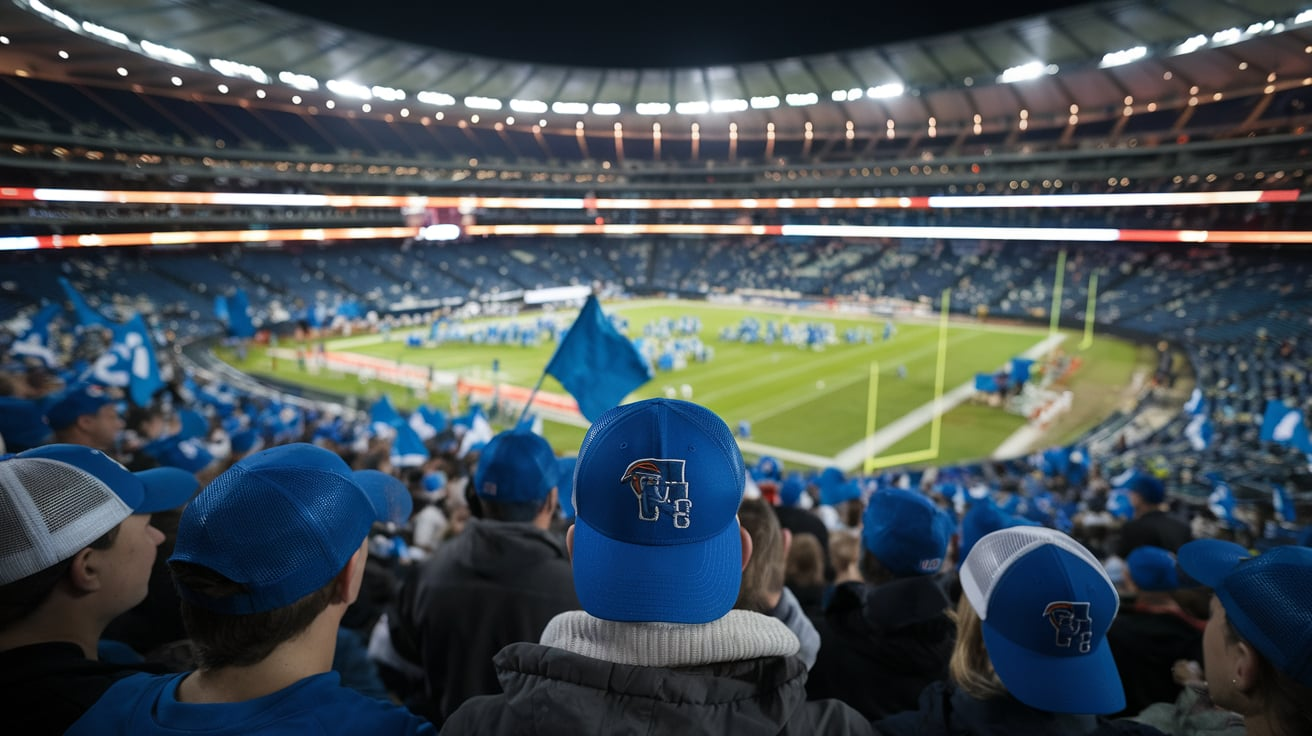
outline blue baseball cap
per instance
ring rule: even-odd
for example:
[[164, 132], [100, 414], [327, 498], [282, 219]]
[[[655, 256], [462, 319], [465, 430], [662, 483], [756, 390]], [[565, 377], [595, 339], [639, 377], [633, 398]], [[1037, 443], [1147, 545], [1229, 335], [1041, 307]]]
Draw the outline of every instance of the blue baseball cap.
[[800, 472], [794, 471], [786, 476], [782, 482], [779, 491], [779, 500], [781, 506], [797, 506], [806, 488], [806, 482]]
[[176, 467], [162, 466], [134, 473], [142, 483], [145, 497], [143, 505], [137, 509], [137, 513], [155, 513], [180, 508], [189, 502], [200, 489], [199, 479], [192, 473]]
[[1001, 509], [989, 498], [973, 502], [961, 520], [961, 534], [958, 552], [958, 560], [964, 560], [976, 542], [985, 535], [997, 530], [1017, 526], [1035, 526], [1039, 524], [1028, 519], [1008, 514]]
[[575, 516], [575, 511], [573, 498], [574, 494], [574, 478], [577, 462], [577, 456], [566, 456], [557, 459], [558, 471], [558, 481], [560, 485], [558, 496], [561, 517], [567, 520], [572, 520]]
[[1146, 591], [1171, 591], [1181, 587], [1175, 556], [1166, 549], [1150, 545], [1145, 545], [1136, 548], [1130, 552], [1125, 561], [1128, 573], [1135, 586]]
[[921, 493], [904, 489], [891, 488], [877, 491], [870, 496], [863, 516], [862, 545], [896, 576], [903, 577], [932, 574], [941, 568], [954, 524], [950, 518]]
[[1124, 485], [1119, 487], [1133, 493], [1137, 493], [1147, 504], [1158, 504], [1163, 502], [1165, 498], [1165, 488], [1161, 481], [1151, 475], [1141, 471], [1136, 471]]
[[144, 486], [140, 477], [103, 452], [86, 446], [68, 443], [56, 443], [29, 449], [14, 456], [21, 458], [42, 458], [62, 462], [78, 468], [100, 480], [135, 513], [148, 513]]
[[1257, 556], [1239, 544], [1213, 539], [1204, 539], [1187, 542], [1178, 552], [1179, 565], [1190, 576], [1213, 590], [1235, 630], [1279, 670], [1305, 686], [1312, 686], [1312, 618], [1308, 614], [1312, 609], [1312, 548], [1295, 545], [1277, 546]]
[[544, 501], [551, 489], [557, 486], [558, 469], [554, 452], [547, 441], [527, 428], [518, 428], [502, 432], [491, 439], [479, 452], [477, 469], [473, 480], [476, 493], [482, 498], [504, 503], [531, 503]]
[[45, 414], [46, 420], [52, 430], [61, 430], [73, 425], [79, 417], [97, 413], [104, 405], [115, 403], [115, 399], [102, 386], [87, 383], [72, 386], [56, 397], [48, 407]]
[[983, 639], [996, 674], [1012, 695], [1033, 708], [1054, 713], [1103, 714], [1118, 712], [1125, 707], [1124, 689], [1105, 635], [1119, 609], [1119, 595], [1106, 571], [1093, 554], [1067, 534], [1044, 526], [1018, 526], [991, 532], [980, 539], [963, 562], [960, 575], [963, 594], [982, 621]]
[[179, 468], [192, 473], [201, 471], [214, 461], [214, 456], [198, 438], [184, 438], [180, 435], [172, 435], [151, 442], [141, 448], [142, 453], [152, 458], [164, 466]]
[[178, 585], [179, 595], [193, 604], [221, 614], [236, 615], [257, 613], [284, 607], [329, 584], [361, 546], [375, 521], [385, 521], [346, 463], [334, 452], [305, 443], [291, 443], [266, 449], [243, 458], [208, 484], [185, 508], [180, 519], [176, 545], [169, 562], [187, 562], [210, 569], [243, 586], [245, 592], [218, 598]]
[[677, 399], [653, 398], [611, 408], [591, 424], [581, 444], [576, 467], [574, 492], [575, 512], [573, 563], [575, 588], [583, 609], [597, 618], [616, 621], [704, 624], [721, 618], [735, 605], [741, 581], [742, 552], [737, 510], [744, 494], [746, 467], [732, 431], [719, 416], [699, 405]]
[[353, 478], [369, 496], [377, 514], [382, 520], [400, 526], [408, 522], [413, 510], [413, 500], [408, 489], [402, 481], [394, 476], [375, 469], [364, 469], [353, 472]]

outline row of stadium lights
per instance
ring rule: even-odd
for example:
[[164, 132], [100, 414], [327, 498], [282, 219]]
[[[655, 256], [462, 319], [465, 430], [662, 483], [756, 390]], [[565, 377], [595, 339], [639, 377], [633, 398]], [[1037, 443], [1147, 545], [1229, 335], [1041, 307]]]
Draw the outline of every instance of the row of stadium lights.
[[[80, 22], [38, 0], [25, 0], [32, 9], [72, 31], [109, 41], [162, 61], [182, 65], [197, 65], [196, 58], [187, 52], [147, 41], [135, 45], [126, 34], [88, 21]], [[1173, 47], [1172, 54], [1190, 53], [1208, 45], [1219, 46], [1231, 45], [1260, 34], [1284, 32], [1287, 24], [1270, 20], [1250, 24], [1245, 30], [1233, 27], [1209, 35], [1197, 34]], [[622, 108], [616, 103], [571, 103], [513, 99], [508, 102], [511, 110], [527, 114], [551, 112], [564, 115], [618, 115]], [[771, 109], [779, 106], [778, 96], [724, 100], [679, 102], [672, 109], [679, 114], [733, 113], [753, 109]], [[403, 90], [380, 86], [369, 87], [343, 80], [329, 80], [326, 87], [337, 95], [397, 102], [407, 97]], [[893, 82], [864, 89], [834, 90], [829, 96], [836, 102], [898, 97], [907, 92], [901, 83]], [[1005, 69], [996, 82], [1015, 83], [1058, 73], [1058, 65], [1036, 61]], [[271, 81], [267, 73], [257, 67], [223, 59], [210, 59], [210, 66], [223, 75], [261, 83]], [[1126, 65], [1147, 57], [1149, 52], [1143, 45], [1104, 54], [1099, 64], [1100, 69]], [[319, 88], [319, 81], [309, 76], [285, 71], [277, 77], [286, 85], [306, 91]], [[466, 108], [501, 110], [502, 100], [471, 95], [463, 100]], [[437, 105], [453, 105], [456, 101], [452, 95], [427, 91], [416, 94], [417, 100]], [[647, 115], [662, 115], [671, 112], [669, 103], [637, 103], [635, 112]], [[785, 95], [785, 102], [791, 106], [809, 106], [820, 102], [817, 93]], [[1300, 11], [1292, 20], [1294, 27], [1312, 22], [1312, 9]], [[1270, 72], [1264, 92], [1271, 95], [1275, 90], [1276, 74]], [[1191, 86], [1188, 106], [1198, 105], [1199, 87]], [[1028, 110], [1020, 110], [1019, 130], [1029, 128]], [[1133, 115], [1133, 97], [1126, 96], [1122, 115]], [[931, 116], [927, 129], [929, 137], [937, 137], [937, 121]], [[886, 138], [895, 139], [895, 121], [886, 121]], [[976, 113], [972, 130], [977, 135], [982, 133], [982, 117]], [[847, 121], [845, 137], [849, 140], [856, 138], [853, 121]], [[1069, 124], [1078, 123], [1078, 105], [1071, 105]], [[510, 116], [495, 125], [498, 132], [516, 120]], [[535, 134], [549, 124], [544, 117], [532, 129]], [[230, 93], [227, 83], [216, 85], [221, 95]], [[361, 112], [372, 113], [372, 104], [362, 101]], [[737, 124], [730, 123], [730, 138], [737, 138]], [[481, 117], [477, 113], [470, 115], [469, 124], [478, 124]], [[324, 104], [329, 110], [337, 108], [336, 101], [330, 98]], [[173, 75], [171, 83], [181, 88], [184, 80]], [[260, 99], [268, 97], [264, 89], [256, 89], [255, 96]], [[292, 94], [292, 104], [303, 104], [300, 94]], [[403, 119], [411, 116], [408, 106], [398, 112]], [[120, 77], [128, 77], [128, 70], [120, 66], [116, 70]], [[809, 121], [804, 135], [808, 141], [813, 137]], [[1145, 108], [1148, 113], [1156, 110], [1157, 103], [1151, 102]], [[659, 138], [660, 123], [653, 124], [654, 137]], [[616, 139], [621, 138], [621, 125], [615, 122]], [[1214, 101], [1222, 100], [1223, 94], [1218, 91], [1211, 96]], [[693, 135], [696, 139], [700, 125], [692, 122]], [[441, 121], [445, 113], [438, 111], [431, 119]], [[968, 88], [976, 81], [968, 76], [963, 81]], [[63, 49], [57, 54], [66, 61], [70, 55]], [[7, 36], [0, 35], [0, 44], [11, 43]], [[1242, 71], [1250, 66], [1243, 60], [1237, 66]], [[1312, 76], [1302, 79], [1304, 85], [1312, 85]], [[1307, 45], [1304, 54], [1312, 54], [1312, 45]], [[1170, 81], [1172, 73], [1167, 71], [1162, 78]], [[25, 70], [18, 70], [18, 76], [26, 76]], [[581, 130], [584, 122], [580, 121], [575, 126]], [[430, 124], [427, 115], [420, 122]]]
[[[1188, 107], [1196, 107], [1200, 100], [1200, 87], [1194, 84], [1189, 90]], [[1129, 117], [1135, 113], [1133, 96], [1127, 95], [1123, 101], [1122, 116]], [[1029, 128], [1029, 110], [1020, 109], [1017, 127], [1021, 132]], [[1277, 75], [1272, 71], [1266, 78], [1265, 94], [1273, 94], [1276, 90]], [[927, 121], [927, 136], [933, 138], [938, 136], [938, 125], [936, 117], [930, 116]], [[972, 133], [979, 136], [983, 131], [983, 120], [981, 114], [973, 114]], [[516, 123], [515, 116], [507, 116], [503, 121], [495, 122], [493, 128], [499, 132]], [[457, 121], [460, 128], [481, 123], [481, 116], [475, 112], [469, 118]], [[1067, 122], [1071, 125], [1078, 124], [1079, 105], [1071, 103]], [[896, 137], [896, 123], [890, 118], [886, 123], [885, 135], [889, 140]], [[845, 138], [850, 141], [856, 138], [855, 123], [849, 120], [845, 125]], [[530, 128], [535, 135], [549, 125], [545, 117]], [[700, 137], [701, 123], [691, 122], [690, 128], [694, 141]], [[729, 122], [730, 140], [737, 140], [739, 127], [736, 122]], [[804, 130], [804, 139], [811, 140], [814, 136], [813, 124], [807, 121]], [[660, 141], [662, 127], [660, 122], [653, 122], [653, 140]], [[619, 122], [614, 122], [613, 127], [616, 140], [622, 139], [623, 125]], [[767, 140], [775, 139], [775, 123], [767, 123]], [[220, 94], [229, 94], [231, 90], [227, 84], [220, 83], [215, 87]], [[1143, 111], [1150, 113], [1158, 109], [1157, 102], [1148, 102]], [[580, 136], [584, 135], [585, 123], [579, 120], [574, 124]], [[373, 112], [371, 103], [363, 102], [360, 110], [365, 113]], [[1212, 101], [1221, 101], [1225, 95], [1218, 90], [1211, 95]], [[336, 100], [328, 99], [324, 104], [329, 111], [336, 108]], [[185, 83], [176, 75], [170, 78], [173, 85], [180, 87]], [[302, 104], [303, 100], [299, 94], [293, 94], [290, 99], [293, 104]], [[259, 99], [267, 99], [265, 89], [256, 89], [255, 96]], [[409, 108], [400, 108], [399, 117], [408, 118], [411, 113]], [[125, 67], [118, 67], [116, 71], [122, 78], [130, 74]], [[444, 121], [445, 114], [439, 110], [431, 120]], [[58, 56], [65, 61], [70, 58], [68, 52], [60, 49]], [[1305, 77], [1302, 81], [1303, 86], [1312, 86], [1312, 77]], [[1162, 75], [1164, 80], [1172, 80], [1173, 74], [1169, 70]], [[1249, 66], [1247, 62], [1239, 62], [1238, 68], [1245, 71]], [[1304, 48], [1305, 54], [1312, 54], [1312, 44]], [[8, 38], [0, 35], [0, 43], [8, 44]], [[430, 124], [430, 118], [425, 117], [420, 120], [425, 125]], [[316, 115], [317, 109], [312, 106], [308, 112]], [[386, 121], [393, 122], [392, 114], [387, 114]], [[22, 69], [17, 76], [26, 76]]]

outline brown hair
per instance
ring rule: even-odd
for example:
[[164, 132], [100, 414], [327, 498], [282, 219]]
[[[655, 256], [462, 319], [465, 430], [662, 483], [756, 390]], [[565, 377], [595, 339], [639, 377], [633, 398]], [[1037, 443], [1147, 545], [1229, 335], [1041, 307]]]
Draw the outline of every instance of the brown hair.
[[752, 555], [743, 571], [739, 595], [734, 607], [769, 614], [775, 606], [770, 601], [783, 590], [785, 576], [785, 555], [782, 530], [775, 512], [763, 499], [745, 499], [740, 506], [738, 514], [739, 522], [752, 539]]
[[1005, 695], [1009, 692], [994, 670], [983, 639], [982, 622], [966, 596], [962, 595], [955, 610], [949, 612], [957, 627], [955, 644], [948, 664], [949, 678], [964, 692], [977, 700], [986, 700]]
[[815, 535], [808, 532], [794, 534], [786, 559], [785, 572], [785, 583], [791, 587], [816, 587], [825, 585], [824, 570], [825, 561], [823, 547]]
[[[10, 583], [0, 586], [0, 630], [4, 630], [28, 617], [48, 598], [59, 582], [66, 577], [79, 550], [68, 558], [42, 570]], [[107, 550], [114, 546], [121, 524], [111, 529], [85, 547], [100, 550]]]
[[[263, 660], [278, 646], [304, 631], [329, 604], [334, 596], [337, 576], [325, 585], [287, 606], [254, 614], [234, 615], [215, 612], [181, 599], [181, 611], [184, 627], [194, 646], [197, 664], [201, 669], [212, 670], [225, 667], [253, 665]], [[169, 566], [176, 584], [217, 598], [245, 592], [245, 587], [206, 567], [184, 562], [170, 562]]]

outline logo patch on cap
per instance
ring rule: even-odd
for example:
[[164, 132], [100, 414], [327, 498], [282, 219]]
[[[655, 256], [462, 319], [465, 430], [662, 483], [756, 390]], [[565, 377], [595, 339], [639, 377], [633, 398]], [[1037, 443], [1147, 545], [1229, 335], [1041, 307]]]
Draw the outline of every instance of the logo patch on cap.
[[690, 528], [692, 502], [689, 497], [688, 484], [685, 480], [685, 459], [659, 459], [647, 458], [632, 462], [622, 475], [621, 482], [628, 483], [637, 498], [640, 520], [658, 522], [662, 510], [670, 514], [673, 525], [677, 530]]
[[1055, 643], [1058, 647], [1070, 648], [1075, 645], [1080, 653], [1087, 653], [1091, 650], [1092, 628], [1092, 619], [1089, 613], [1091, 603], [1085, 602], [1054, 601], [1047, 605], [1043, 613], [1056, 631]]

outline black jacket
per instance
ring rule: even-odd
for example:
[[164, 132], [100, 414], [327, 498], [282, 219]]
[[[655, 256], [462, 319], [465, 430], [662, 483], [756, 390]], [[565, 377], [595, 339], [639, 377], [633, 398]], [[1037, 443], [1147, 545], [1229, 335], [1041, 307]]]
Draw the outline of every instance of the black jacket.
[[567, 553], [559, 537], [527, 524], [471, 519], [464, 531], [442, 544], [403, 585], [397, 600], [397, 616], [388, 618], [392, 642], [398, 653], [422, 667], [426, 674], [424, 698], [409, 706], [438, 725], [468, 697], [500, 692], [492, 658], [500, 649], [514, 642], [537, 642], [547, 623], [558, 613], [579, 608]]
[[1133, 717], [1155, 702], [1174, 703], [1183, 688], [1174, 681], [1171, 668], [1176, 660], [1202, 661], [1202, 631], [1199, 625], [1205, 623], [1191, 621], [1181, 611], [1157, 611], [1129, 605], [1118, 613], [1107, 633], [1107, 641], [1120, 673], [1126, 696], [1126, 706], [1121, 715]]
[[7, 733], [40, 736], [61, 734], [90, 708], [112, 684], [120, 678], [141, 672], [162, 673], [162, 668], [148, 664], [124, 665], [87, 659], [79, 645], [68, 642], [49, 642], [18, 647], [0, 653], [0, 731]]
[[615, 664], [553, 647], [534, 644], [514, 644], [503, 649], [495, 658], [504, 694], [470, 699], [447, 720], [441, 732], [446, 736], [465, 734], [516, 734], [579, 736], [586, 734], [676, 734], [680, 736], [744, 734], [874, 734], [867, 720], [837, 701], [805, 702], [806, 667], [798, 657], [769, 657], [679, 669]]
[[874, 726], [886, 736], [1165, 736], [1160, 731], [1149, 725], [1127, 720], [1114, 720], [1088, 715], [1055, 714], [1034, 709], [1009, 696], [980, 700], [974, 699], [945, 680], [928, 686], [921, 695], [919, 709], [905, 712], [876, 721]]
[[936, 580], [931, 577], [900, 578], [875, 587], [849, 582], [836, 588], [823, 617], [815, 623], [822, 639], [819, 654], [807, 681], [808, 698], [837, 698], [847, 703], [872, 720], [916, 707], [919, 694], [929, 684], [945, 677], [955, 638], [955, 628], [946, 611], [950, 604]]

